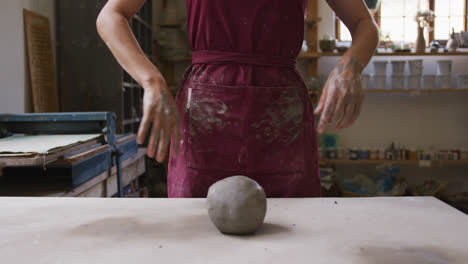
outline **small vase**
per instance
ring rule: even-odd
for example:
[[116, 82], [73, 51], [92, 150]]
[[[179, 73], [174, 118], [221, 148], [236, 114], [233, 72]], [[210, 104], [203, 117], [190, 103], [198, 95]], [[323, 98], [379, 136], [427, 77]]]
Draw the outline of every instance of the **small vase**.
[[424, 36], [424, 27], [418, 27], [418, 32], [416, 41], [415, 46], [415, 52], [418, 53], [424, 53], [426, 48], [426, 42]]
[[451, 36], [446, 45], [446, 50], [450, 52], [456, 52], [456, 51], [458, 47], [458, 43], [455, 37], [455, 34], [453, 29], [452, 28], [452, 32]]

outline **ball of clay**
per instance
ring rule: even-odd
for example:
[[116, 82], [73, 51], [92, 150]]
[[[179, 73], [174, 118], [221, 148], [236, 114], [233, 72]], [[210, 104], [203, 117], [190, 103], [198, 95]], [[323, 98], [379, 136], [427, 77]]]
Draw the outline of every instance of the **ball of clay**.
[[220, 232], [227, 234], [240, 235], [246, 235], [254, 233], [262, 224], [266, 214], [267, 204], [266, 195], [263, 189], [258, 183], [251, 179], [243, 176], [233, 176], [217, 182], [209, 188], [207, 199], [208, 212], [211, 220]]

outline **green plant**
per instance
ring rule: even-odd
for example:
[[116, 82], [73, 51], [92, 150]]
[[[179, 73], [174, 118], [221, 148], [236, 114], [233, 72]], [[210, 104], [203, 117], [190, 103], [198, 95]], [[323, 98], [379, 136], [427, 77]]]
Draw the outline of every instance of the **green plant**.
[[393, 49], [396, 47], [391, 39], [391, 38], [389, 33], [386, 33], [380, 32], [380, 43], [379, 47], [384, 48], [389, 48]]

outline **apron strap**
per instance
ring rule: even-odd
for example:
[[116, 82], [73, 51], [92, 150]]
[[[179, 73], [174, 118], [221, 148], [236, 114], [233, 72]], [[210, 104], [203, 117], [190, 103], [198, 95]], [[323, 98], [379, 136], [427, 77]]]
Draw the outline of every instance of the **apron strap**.
[[274, 56], [269, 56], [254, 54], [250, 54], [230, 52], [211, 51], [205, 50], [207, 51], [199, 51], [193, 52], [192, 60], [192, 64], [201, 64], [232, 63], [249, 64], [267, 66], [284, 67], [295, 68], [296, 62], [296, 58], [290, 58]]

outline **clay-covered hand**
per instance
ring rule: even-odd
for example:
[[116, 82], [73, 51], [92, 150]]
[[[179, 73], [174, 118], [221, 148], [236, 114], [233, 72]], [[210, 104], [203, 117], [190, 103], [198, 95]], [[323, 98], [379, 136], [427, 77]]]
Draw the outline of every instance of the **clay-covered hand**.
[[324, 88], [318, 105], [315, 111], [315, 115], [322, 114], [320, 120], [318, 127], [318, 132], [322, 134], [329, 125], [334, 124], [336, 130], [351, 126], [359, 116], [364, 97], [364, 92], [361, 85], [361, 79], [362, 65], [356, 57], [350, 57], [340, 62], [334, 69], [329, 76]]
[[[158, 162], [162, 163], [165, 159], [167, 155], [170, 142], [172, 137], [172, 146], [173, 154], [177, 155], [179, 147], [180, 138], [179, 115], [178, 110], [175, 104], [174, 100], [167, 87], [164, 80], [159, 80], [156, 85], [152, 84], [153, 87], [145, 87], [145, 90], [143, 100], [143, 116], [140, 125], [137, 138], [139, 144], [143, 144], [149, 132], [150, 136], [148, 146], [148, 156], [151, 158], [156, 158]], [[148, 130], [152, 127], [150, 131]]]

